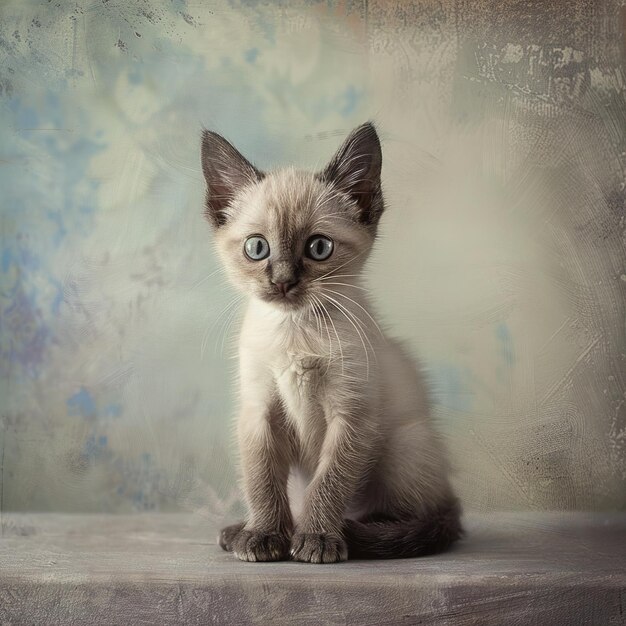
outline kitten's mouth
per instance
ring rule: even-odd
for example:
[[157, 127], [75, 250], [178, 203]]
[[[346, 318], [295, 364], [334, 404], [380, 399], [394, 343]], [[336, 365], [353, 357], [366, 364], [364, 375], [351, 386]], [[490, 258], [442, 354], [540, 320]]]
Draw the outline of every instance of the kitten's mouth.
[[284, 307], [293, 308], [301, 305], [303, 301], [303, 294], [301, 289], [296, 287], [287, 291], [283, 291], [278, 289], [274, 289], [263, 292], [262, 299], [268, 302]]

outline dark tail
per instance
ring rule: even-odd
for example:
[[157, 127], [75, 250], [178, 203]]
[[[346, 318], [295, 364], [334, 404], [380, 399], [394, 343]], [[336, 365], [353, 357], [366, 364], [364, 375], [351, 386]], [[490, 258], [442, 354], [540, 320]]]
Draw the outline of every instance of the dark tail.
[[367, 519], [360, 521], [345, 519], [344, 534], [348, 547], [348, 559], [384, 559], [416, 557], [429, 555], [444, 551], [463, 535], [463, 531], [460, 520], [461, 510], [458, 500], [454, 500], [440, 506], [426, 514], [411, 518], [393, 519]]

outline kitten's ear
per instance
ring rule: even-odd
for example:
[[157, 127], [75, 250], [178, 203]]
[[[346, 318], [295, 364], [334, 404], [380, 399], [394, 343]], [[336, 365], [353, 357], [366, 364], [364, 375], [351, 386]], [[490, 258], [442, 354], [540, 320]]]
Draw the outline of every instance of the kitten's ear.
[[212, 131], [204, 130], [202, 134], [201, 156], [202, 168], [207, 185], [206, 208], [205, 215], [215, 227], [219, 227], [226, 223], [229, 216], [228, 211], [230, 203], [238, 191], [245, 186], [260, 181], [265, 175], [258, 170], [225, 139], [220, 135]]
[[349, 194], [356, 202], [360, 210], [360, 221], [367, 225], [376, 226], [384, 208], [380, 179], [382, 162], [382, 155], [380, 143], [375, 127], [370, 121], [356, 128], [347, 138], [319, 177], [323, 180], [334, 183], [339, 189]]

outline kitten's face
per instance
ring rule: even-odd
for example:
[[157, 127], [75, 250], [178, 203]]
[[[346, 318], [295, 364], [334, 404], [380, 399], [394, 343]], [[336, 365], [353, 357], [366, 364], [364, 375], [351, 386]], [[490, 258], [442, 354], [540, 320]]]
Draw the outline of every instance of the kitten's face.
[[374, 237], [373, 231], [359, 222], [359, 213], [352, 200], [329, 184], [318, 180], [313, 174], [289, 169], [270, 174], [241, 192], [232, 203], [232, 217], [216, 232], [216, 239], [222, 260], [234, 284], [245, 292], [283, 308], [297, 308], [315, 303], [322, 287], [336, 291], [338, 286], [331, 284], [351, 282], [353, 277], [358, 274], [371, 249]]
[[374, 127], [366, 123], [351, 134], [324, 171], [318, 174], [287, 169], [265, 174], [255, 168], [220, 136], [206, 131], [203, 137], [203, 169], [208, 186], [206, 215], [215, 227], [215, 237], [222, 260], [234, 284], [244, 292], [282, 309], [295, 309], [329, 303], [335, 297], [341, 306], [341, 298], [332, 292], [342, 291], [342, 284], [351, 283], [362, 267], [373, 245], [377, 223], [383, 208], [380, 186], [380, 147]]

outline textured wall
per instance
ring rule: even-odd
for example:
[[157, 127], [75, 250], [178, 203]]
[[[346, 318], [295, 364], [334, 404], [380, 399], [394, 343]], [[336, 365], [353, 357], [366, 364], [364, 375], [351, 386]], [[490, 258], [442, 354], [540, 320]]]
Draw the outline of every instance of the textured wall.
[[218, 518], [235, 515], [239, 505], [229, 427], [235, 407], [231, 331], [237, 324], [235, 295], [216, 267], [209, 227], [202, 220], [203, 183], [199, 163], [199, 132], [202, 126], [221, 131], [263, 169], [292, 162], [309, 168], [324, 162], [353, 125], [374, 118], [384, 141], [384, 180], [388, 206], [368, 280], [384, 320], [420, 354], [431, 372], [437, 414], [453, 455], [458, 489], [468, 508], [614, 508], [626, 505], [625, 301], [626, 287], [626, 225], [624, 215], [626, 120], [622, 28], [624, 14], [616, 3], [584, 0], [532, 4], [514, 1], [281, 3], [154, 0], [55, 2], [12, 0], [0, 5], [0, 509], [108, 511], [194, 509]]

